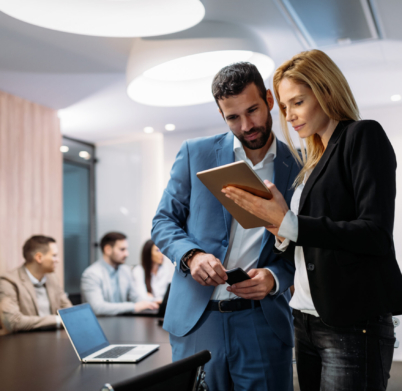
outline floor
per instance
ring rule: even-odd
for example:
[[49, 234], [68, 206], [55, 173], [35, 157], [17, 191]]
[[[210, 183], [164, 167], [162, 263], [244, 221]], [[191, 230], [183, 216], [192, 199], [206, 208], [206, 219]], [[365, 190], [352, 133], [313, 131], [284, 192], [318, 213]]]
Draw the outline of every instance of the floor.
[[[388, 384], [387, 391], [402, 391], [402, 362], [398, 361], [394, 361], [391, 370], [391, 377]], [[299, 385], [298, 383], [296, 369], [294, 365], [294, 391], [300, 391]]]

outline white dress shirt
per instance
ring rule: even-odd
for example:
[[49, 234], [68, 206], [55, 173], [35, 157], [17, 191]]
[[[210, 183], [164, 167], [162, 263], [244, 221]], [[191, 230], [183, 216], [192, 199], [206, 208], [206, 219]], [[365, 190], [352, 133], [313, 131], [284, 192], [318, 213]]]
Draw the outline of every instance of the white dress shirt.
[[[294, 294], [289, 304], [293, 308], [305, 313], [319, 317], [312, 300], [304, 255], [303, 246], [295, 246], [295, 267], [296, 267], [294, 283], [295, 289]], [[291, 208], [286, 214], [278, 231], [278, 236], [286, 238], [281, 244], [277, 239], [275, 245], [278, 250], [285, 251], [291, 241], [296, 242], [298, 237], [298, 221], [297, 216], [299, 209], [301, 195], [310, 172], [305, 178], [303, 183], [295, 189], [291, 202]]]
[[[45, 285], [46, 281], [46, 274], [40, 281], [32, 275], [30, 271], [26, 267], [25, 270], [29, 278], [33, 285], [35, 290], [38, 307], [38, 315], [42, 317], [46, 316], [51, 315], [51, 311], [49, 298], [47, 292]], [[61, 324], [61, 321], [58, 315], [55, 315], [57, 324], [55, 326], [59, 328]]]
[[[151, 286], [153, 295], [155, 300], [159, 300], [163, 299], [166, 292], [168, 286], [172, 279], [175, 268], [171, 262], [168, 258], [164, 257], [163, 262], [158, 269], [156, 274], [151, 273]], [[144, 269], [142, 265], [138, 265], [133, 269], [133, 273], [135, 288], [139, 296], [139, 300], [148, 300], [153, 299], [148, 296], [145, 281], [145, 274]]]
[[[244, 229], [233, 217], [232, 221], [228, 248], [223, 265], [227, 270], [239, 267], [247, 272], [252, 269], [257, 267], [258, 259], [260, 252], [263, 235], [266, 229], [262, 227], [250, 229]], [[274, 160], [276, 156], [277, 146], [275, 134], [273, 140], [263, 160], [254, 166], [250, 159], [248, 159], [241, 142], [234, 136], [234, 145], [235, 161], [245, 160], [262, 180], [268, 180], [274, 183]], [[226, 300], [238, 298], [235, 294], [226, 290], [229, 284], [223, 284], [216, 287], [211, 297], [211, 300]], [[275, 294], [279, 287], [279, 282], [273, 272], [276, 285], [276, 291], [270, 294]]]

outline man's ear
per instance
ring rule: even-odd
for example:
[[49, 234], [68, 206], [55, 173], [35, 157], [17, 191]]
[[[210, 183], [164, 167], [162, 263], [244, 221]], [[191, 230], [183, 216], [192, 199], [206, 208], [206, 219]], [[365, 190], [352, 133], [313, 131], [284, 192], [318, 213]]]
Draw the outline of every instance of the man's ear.
[[266, 96], [266, 98], [270, 112], [273, 108], [274, 106], [274, 98], [272, 93], [270, 89], [267, 89]]
[[108, 244], [104, 247], [103, 251], [105, 255], [110, 256], [112, 252], [112, 250], [113, 250], [111, 245], [109, 244]]
[[42, 264], [43, 258], [43, 253], [39, 251], [35, 253], [33, 257], [35, 261], [39, 264]]

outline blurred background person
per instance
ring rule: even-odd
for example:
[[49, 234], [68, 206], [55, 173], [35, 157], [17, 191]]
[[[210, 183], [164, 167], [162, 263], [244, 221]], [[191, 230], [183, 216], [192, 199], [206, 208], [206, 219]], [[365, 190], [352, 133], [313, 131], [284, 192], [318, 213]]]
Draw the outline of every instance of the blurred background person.
[[81, 280], [81, 289], [83, 302], [88, 302], [91, 306], [96, 315], [116, 315], [126, 313], [136, 313], [148, 309], [158, 309], [158, 304], [151, 301], [142, 301], [138, 295], [134, 286], [131, 268], [124, 263], [128, 255], [128, 243], [126, 235], [118, 232], [109, 232], [102, 237], [100, 244], [103, 256], [97, 261], [86, 269], [83, 274]]
[[174, 271], [174, 267], [170, 261], [170, 260], [165, 257], [151, 239], [146, 241], [142, 249], [141, 256], [141, 264], [136, 266], [133, 270], [134, 281], [136, 290], [140, 298], [145, 300], [151, 298], [156, 301], [161, 302], [172, 279]]
[[59, 262], [58, 248], [55, 239], [41, 235], [35, 235], [28, 239], [23, 246], [23, 255], [25, 262], [22, 266], [0, 277], [0, 327], [4, 327], [0, 334], [38, 329], [60, 328], [60, 319], [56, 311], [61, 308], [71, 307], [71, 303], [62, 288], [54, 272]]

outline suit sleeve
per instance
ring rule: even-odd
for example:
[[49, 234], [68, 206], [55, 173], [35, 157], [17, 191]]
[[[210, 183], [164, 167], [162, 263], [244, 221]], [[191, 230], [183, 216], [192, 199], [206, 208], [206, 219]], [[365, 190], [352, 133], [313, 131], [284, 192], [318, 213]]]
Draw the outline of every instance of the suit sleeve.
[[188, 143], [184, 142], [181, 147], [171, 171], [171, 177], [165, 190], [153, 221], [152, 234], [152, 238], [156, 245], [161, 249], [162, 253], [174, 263], [179, 273], [184, 273], [180, 267], [180, 260], [187, 252], [193, 249], [198, 249], [202, 250], [187, 234], [184, 228], [189, 214], [191, 189], [190, 163], [189, 158]]
[[329, 218], [324, 216], [320, 217], [298, 216], [299, 232], [296, 245], [347, 251], [358, 254], [365, 254], [380, 256], [387, 254], [393, 248], [393, 229], [395, 208], [396, 186], [396, 159], [394, 151], [382, 127], [374, 121], [362, 121], [354, 131], [353, 141], [345, 149], [352, 180], [357, 219], [350, 221], [333, 221]]
[[112, 303], [105, 301], [103, 295], [101, 287], [101, 281], [100, 277], [92, 273], [84, 272], [81, 279], [81, 289], [82, 295], [84, 300], [90, 304], [93, 310], [96, 315], [116, 315], [124, 313], [133, 313], [135, 308], [133, 302]]
[[12, 333], [10, 332], [27, 331], [37, 329], [51, 329], [57, 327], [56, 315], [40, 316], [28, 316], [23, 314], [20, 310], [16, 288], [12, 283], [4, 279], [0, 279], [0, 317], [1, 323], [7, 332]]

